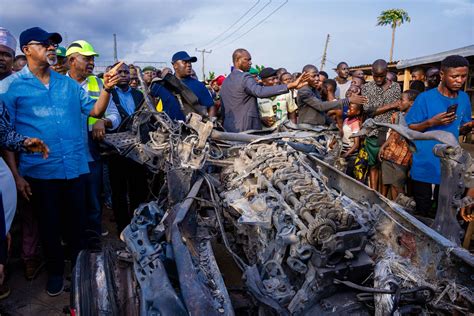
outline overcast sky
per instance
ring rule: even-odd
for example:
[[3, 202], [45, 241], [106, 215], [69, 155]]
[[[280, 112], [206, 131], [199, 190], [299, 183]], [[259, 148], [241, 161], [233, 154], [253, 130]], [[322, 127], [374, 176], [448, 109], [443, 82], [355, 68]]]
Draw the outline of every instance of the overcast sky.
[[312, 63], [319, 67], [327, 34], [331, 35], [328, 50], [326, 70], [334, 67], [338, 61], [347, 61], [349, 65], [368, 64], [379, 58], [388, 59], [391, 40], [391, 29], [387, 27], [376, 27], [376, 19], [382, 10], [394, 8], [404, 8], [413, 20], [397, 29], [394, 57], [397, 60], [417, 57], [474, 44], [474, 2], [470, 0], [389, 1], [289, 0], [216, 1], [212, 0], [125, 0], [70, 0], [66, 1], [48, 0], [0, 0], [0, 25], [10, 30], [17, 38], [23, 29], [35, 26], [62, 33], [64, 45], [79, 39], [88, 40], [100, 54], [97, 64], [113, 60], [113, 33], [117, 34], [118, 48], [118, 57], [129, 62], [140, 61], [169, 62], [173, 53], [182, 49], [199, 58], [194, 68], [201, 77], [201, 53], [194, 52], [196, 48], [212, 50], [212, 54], [206, 54], [206, 72], [214, 71], [218, 74], [229, 73], [233, 49], [241, 47], [248, 49], [252, 55], [254, 64], [287, 68], [290, 72], [299, 71], [305, 64]]

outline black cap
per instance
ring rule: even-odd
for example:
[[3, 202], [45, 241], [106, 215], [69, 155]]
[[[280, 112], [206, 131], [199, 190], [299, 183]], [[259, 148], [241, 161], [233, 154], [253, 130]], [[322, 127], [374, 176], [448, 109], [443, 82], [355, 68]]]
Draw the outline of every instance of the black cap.
[[41, 28], [39, 27], [33, 27], [22, 32], [19, 37], [20, 47], [21, 48], [26, 45], [31, 41], [37, 41], [41, 43], [45, 43], [49, 40], [57, 44], [61, 43], [62, 39], [61, 35], [58, 33], [51, 33], [47, 32]]
[[276, 76], [277, 70], [274, 69], [270, 67], [268, 67], [263, 69], [262, 69], [259, 74], [260, 78], [263, 79], [268, 78], [274, 76]]
[[197, 58], [193, 56], [194, 57], [189, 56], [189, 54], [188, 53], [184, 51], [182, 51], [175, 53], [172, 57], [172, 63], [173, 63], [179, 60], [188, 61], [192, 62], [192, 63], [197, 61]]

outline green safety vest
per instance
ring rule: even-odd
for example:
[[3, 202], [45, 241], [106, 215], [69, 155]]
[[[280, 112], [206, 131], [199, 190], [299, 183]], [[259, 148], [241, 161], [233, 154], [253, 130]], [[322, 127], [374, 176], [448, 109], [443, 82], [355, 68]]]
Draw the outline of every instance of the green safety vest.
[[[88, 81], [87, 86], [88, 95], [92, 98], [96, 100], [100, 97], [100, 93], [103, 87], [103, 80], [93, 75], [92, 75], [87, 78]], [[92, 132], [92, 126], [96, 123], [98, 119], [93, 117], [88, 117], [88, 130]]]

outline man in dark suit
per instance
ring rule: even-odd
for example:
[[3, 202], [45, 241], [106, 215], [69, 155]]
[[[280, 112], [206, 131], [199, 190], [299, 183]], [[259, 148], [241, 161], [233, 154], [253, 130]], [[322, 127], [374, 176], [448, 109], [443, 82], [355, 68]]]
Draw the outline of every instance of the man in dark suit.
[[267, 98], [286, 93], [291, 89], [300, 88], [306, 81], [308, 76], [304, 74], [296, 81], [288, 84], [265, 87], [257, 84], [254, 79], [248, 72], [252, 64], [250, 53], [244, 49], [236, 49], [232, 55], [234, 68], [230, 75], [225, 79], [221, 89], [221, 97], [224, 117], [223, 121], [225, 130], [229, 132], [239, 132], [249, 130], [261, 130], [262, 126], [257, 105], [257, 98]]
[[334, 109], [338, 109], [342, 111], [344, 107], [348, 107], [350, 103], [361, 104], [366, 103], [366, 98], [356, 95], [335, 101], [322, 101], [319, 92], [316, 90], [319, 83], [319, 73], [317, 67], [313, 65], [306, 65], [302, 70], [309, 75], [308, 84], [298, 90], [297, 103], [299, 109], [298, 124], [304, 123], [316, 125], [326, 125], [330, 122], [325, 112]]

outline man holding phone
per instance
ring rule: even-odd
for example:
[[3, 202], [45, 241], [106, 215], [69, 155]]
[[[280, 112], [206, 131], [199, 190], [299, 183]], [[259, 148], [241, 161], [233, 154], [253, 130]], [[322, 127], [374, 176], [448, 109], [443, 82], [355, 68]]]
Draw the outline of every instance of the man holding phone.
[[[458, 139], [460, 132], [467, 132], [471, 127], [471, 107], [469, 98], [465, 92], [461, 91], [467, 78], [469, 63], [463, 56], [452, 55], [445, 58], [441, 63], [441, 82], [438, 88], [430, 90], [420, 94], [406, 116], [406, 121], [411, 129], [422, 132], [436, 130], [443, 130], [451, 133]], [[413, 188], [413, 194], [417, 205], [416, 210], [421, 215], [433, 217], [431, 213], [433, 204], [432, 196], [437, 203], [439, 186], [441, 178], [441, 172], [440, 159], [433, 154], [433, 147], [440, 142], [432, 140], [415, 141], [417, 150], [413, 155], [413, 161], [411, 171], [411, 177], [414, 183]], [[434, 195], [432, 188], [433, 184], [435, 186]]]

